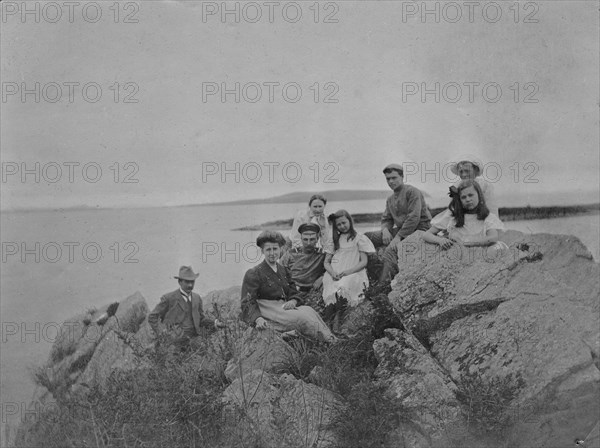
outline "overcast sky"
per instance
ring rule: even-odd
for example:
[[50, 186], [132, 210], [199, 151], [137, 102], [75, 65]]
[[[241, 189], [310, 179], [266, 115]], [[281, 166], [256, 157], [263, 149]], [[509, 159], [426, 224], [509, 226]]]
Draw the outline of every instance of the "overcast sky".
[[[406, 180], [433, 195], [444, 194], [451, 176], [444, 164], [471, 153], [486, 163], [486, 177], [509, 195], [599, 192], [599, 33], [597, 2], [478, 2], [472, 11], [462, 2], [448, 4], [427, 2], [433, 12], [422, 17], [421, 2], [276, 2], [270, 12], [268, 3], [227, 3], [240, 14], [221, 15], [221, 2], [169, 2], [121, 3], [118, 19], [112, 2], [99, 2], [83, 11], [86, 1], [73, 9], [72, 24], [63, 1], [60, 19], [55, 8], [39, 6], [39, 17], [13, 10], [22, 3], [2, 2], [2, 102], [1, 107], [2, 209], [83, 205], [96, 206], [150, 206], [221, 201], [270, 196], [305, 190], [356, 189], [386, 189], [381, 169], [390, 162], [403, 163], [410, 173]], [[39, 82], [39, 103], [32, 92], [23, 97], [23, 87], [34, 92]], [[22, 178], [23, 167], [34, 171]], [[222, 98], [222, 87], [233, 91]], [[238, 82], [239, 102], [234, 98]], [[93, 24], [98, 10], [103, 15]], [[423, 86], [430, 91], [423, 99]]]

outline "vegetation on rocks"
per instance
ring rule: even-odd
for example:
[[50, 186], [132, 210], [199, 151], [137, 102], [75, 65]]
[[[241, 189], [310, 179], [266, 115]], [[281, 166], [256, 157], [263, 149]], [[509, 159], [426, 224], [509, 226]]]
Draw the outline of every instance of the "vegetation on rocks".
[[[228, 324], [227, 328], [194, 340], [190, 345], [175, 345], [168, 335], [148, 343], [147, 306], [139, 293], [129, 297], [102, 326], [97, 323], [105, 308], [71, 318], [52, 349], [47, 363], [35, 373], [36, 382], [51, 393], [57, 405], [45, 406], [18, 430], [16, 447], [190, 447], [309, 448], [396, 447], [424, 448], [537, 446], [560, 447], [577, 438], [584, 440], [596, 424], [600, 388], [598, 314], [598, 266], [579, 242], [564, 236], [505, 234], [506, 243], [519, 249], [518, 258], [510, 254], [493, 262], [478, 259], [420, 258], [404, 265], [392, 288], [376, 284], [377, 268], [369, 271], [372, 282], [361, 305], [347, 310], [344, 338], [332, 346], [302, 337], [284, 340], [279, 333], [254, 330], [238, 320], [239, 289], [206, 294], [206, 310]], [[323, 304], [318, 293], [306, 297], [306, 302], [322, 312]]]

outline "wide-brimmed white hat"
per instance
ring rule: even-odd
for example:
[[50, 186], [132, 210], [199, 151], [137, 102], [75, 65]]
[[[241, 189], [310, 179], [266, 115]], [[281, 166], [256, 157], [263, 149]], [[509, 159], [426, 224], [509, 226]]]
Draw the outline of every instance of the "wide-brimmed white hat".
[[474, 166], [478, 168], [480, 175], [483, 171], [483, 164], [481, 160], [477, 157], [473, 155], [469, 154], [465, 154], [460, 156], [453, 160], [457, 161], [451, 161], [450, 169], [453, 174], [458, 175], [458, 165], [463, 162], [470, 162]]

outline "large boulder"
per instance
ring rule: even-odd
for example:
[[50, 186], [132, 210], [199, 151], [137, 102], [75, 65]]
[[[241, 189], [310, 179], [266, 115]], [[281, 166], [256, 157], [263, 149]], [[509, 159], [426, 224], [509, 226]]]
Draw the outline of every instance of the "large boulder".
[[110, 331], [97, 346], [83, 373], [77, 378], [77, 384], [72, 387], [77, 391], [84, 391], [95, 386], [104, 387], [107, 383], [112, 372], [117, 369], [125, 371], [140, 367], [144, 364], [144, 361], [137, 356], [131, 346], [127, 344], [120, 334], [114, 331]]
[[[399, 247], [400, 272], [394, 280], [390, 301], [407, 329], [415, 335], [457, 387], [456, 395], [463, 405], [471, 433], [478, 433], [487, 446], [502, 445], [536, 447], [562, 447], [572, 445], [575, 439], [583, 439], [598, 424], [600, 373], [598, 369], [600, 310], [599, 266], [578, 239], [571, 236], [542, 234], [528, 235], [510, 231], [501, 236], [510, 249], [494, 254], [480, 248], [457, 248], [444, 252], [422, 241], [418, 234], [405, 239]], [[400, 379], [403, 385], [410, 386], [412, 380]], [[390, 388], [396, 387], [391, 379]]]
[[426, 447], [446, 447], [451, 445], [452, 427], [464, 424], [460, 405], [456, 397], [457, 387], [451, 379], [437, 362], [412, 334], [396, 329], [387, 329], [384, 338], [376, 340], [374, 344], [374, 350], [379, 362], [375, 374], [378, 379], [387, 385], [388, 395], [399, 402], [400, 408], [404, 410], [404, 420], [409, 420], [411, 424], [405, 426], [403, 433], [415, 431], [420, 435], [414, 438], [421, 441], [413, 446]]
[[118, 327], [121, 331], [129, 333], [136, 333], [149, 312], [149, 308], [145, 299], [139, 291], [136, 291], [135, 293], [129, 296], [124, 301], [120, 302], [118, 307], [114, 316], [118, 323]]
[[294, 448], [318, 446], [324, 448], [335, 446], [335, 437], [329, 428], [342, 405], [340, 398], [332, 392], [295, 378], [290, 374], [276, 375], [267, 373], [262, 370], [254, 370], [237, 379], [224, 391], [223, 400], [225, 406], [223, 411], [225, 425], [233, 432], [232, 437], [242, 441], [249, 446], [260, 446], [264, 448]]
[[233, 357], [229, 360], [225, 373], [226, 378], [231, 381], [241, 378], [255, 370], [261, 370], [276, 373], [285, 370], [286, 364], [293, 355], [293, 348], [284, 341], [279, 333], [273, 330], [258, 330], [254, 328], [247, 328], [234, 343], [234, 350]]
[[241, 286], [234, 286], [226, 289], [211, 291], [205, 294], [202, 298], [203, 306], [205, 313], [211, 313], [215, 318], [219, 318], [222, 320], [237, 319], [241, 311]]
[[138, 349], [141, 344], [148, 344], [148, 335], [141, 333], [136, 341], [134, 334], [139, 331], [148, 311], [148, 307], [144, 298], [140, 293], [136, 292], [117, 304], [106, 305], [98, 309], [92, 309], [66, 320], [61, 326], [46, 363], [36, 371], [37, 380], [59, 401], [69, 395], [73, 386], [79, 391], [82, 384], [94, 385], [104, 381], [108, 370], [117, 367], [128, 368], [133, 351], [132, 347]]

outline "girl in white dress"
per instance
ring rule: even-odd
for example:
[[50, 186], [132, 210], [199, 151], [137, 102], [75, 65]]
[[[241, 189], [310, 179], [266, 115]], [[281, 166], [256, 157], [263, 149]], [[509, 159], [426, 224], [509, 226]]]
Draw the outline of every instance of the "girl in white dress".
[[[458, 187], [450, 187], [450, 194], [453, 200], [448, 209], [434, 217], [431, 222], [431, 228], [423, 234], [423, 241], [439, 245], [441, 249], [446, 250], [456, 243], [466, 247], [477, 246], [489, 246], [489, 250], [495, 252], [509, 248], [504, 242], [498, 241], [500, 231], [504, 231], [504, 226], [496, 214], [490, 213], [480, 186], [475, 180], [463, 180]], [[442, 237], [437, 234], [443, 232]]]
[[356, 232], [351, 215], [345, 210], [340, 210], [328, 217], [333, 229], [334, 254], [327, 254], [324, 265], [326, 270], [323, 281], [323, 298], [325, 305], [334, 305], [340, 297], [346, 299], [349, 306], [357, 306], [364, 298], [363, 289], [369, 285], [366, 271], [367, 259], [367, 254], [376, 252], [373, 244], [364, 234]]

